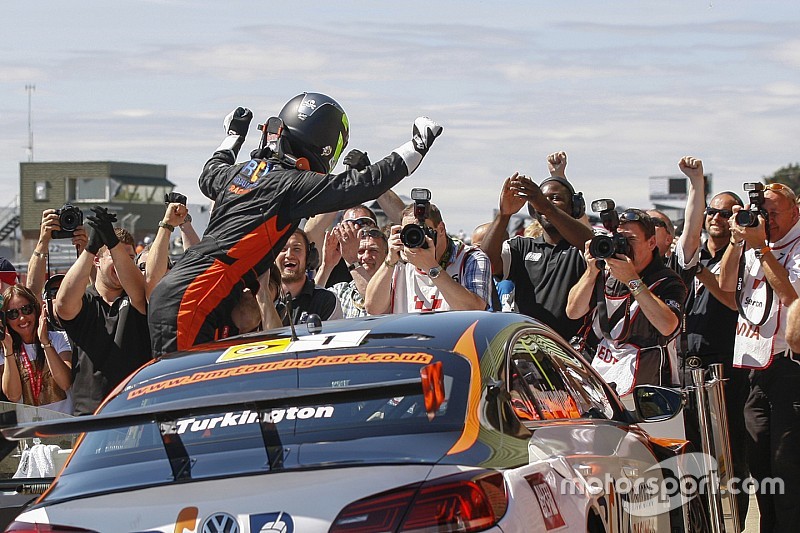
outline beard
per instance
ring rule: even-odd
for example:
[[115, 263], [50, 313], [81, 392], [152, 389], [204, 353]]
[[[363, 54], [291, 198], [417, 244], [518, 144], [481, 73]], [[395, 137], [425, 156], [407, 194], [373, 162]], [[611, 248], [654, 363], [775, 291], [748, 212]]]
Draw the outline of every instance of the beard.
[[291, 283], [296, 282], [302, 280], [306, 277], [305, 271], [301, 270], [289, 271], [281, 270], [281, 281], [285, 283]]

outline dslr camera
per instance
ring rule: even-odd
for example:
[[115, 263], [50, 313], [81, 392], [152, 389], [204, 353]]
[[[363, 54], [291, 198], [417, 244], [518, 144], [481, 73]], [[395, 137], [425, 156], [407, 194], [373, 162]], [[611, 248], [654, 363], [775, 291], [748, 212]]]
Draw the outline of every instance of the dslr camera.
[[52, 239], [59, 239], [72, 238], [76, 229], [83, 224], [83, 213], [78, 207], [68, 203], [67, 203], [55, 212], [59, 217], [59, 222], [61, 229], [52, 231]]
[[768, 216], [767, 212], [763, 209], [764, 199], [764, 185], [759, 182], [743, 183], [743, 188], [748, 194], [749, 202], [750, 206], [748, 210], [740, 209], [735, 216], [735, 221], [739, 226], [748, 227], [756, 227], [759, 225], [758, 214], [762, 215], [766, 220]]
[[428, 248], [426, 237], [430, 237], [436, 245], [436, 231], [426, 225], [425, 222], [429, 215], [431, 194], [430, 190], [422, 188], [413, 188], [411, 191], [411, 197], [414, 202], [414, 212], [417, 222], [405, 225], [401, 230], [400, 234], [401, 242], [408, 248]]
[[630, 255], [630, 247], [626, 237], [616, 231], [620, 223], [616, 208], [615, 202], [610, 199], [601, 199], [591, 202], [591, 208], [593, 212], [598, 213], [603, 225], [612, 235], [597, 235], [592, 238], [589, 245], [589, 253], [596, 259], [602, 260], [614, 256], [615, 254]]

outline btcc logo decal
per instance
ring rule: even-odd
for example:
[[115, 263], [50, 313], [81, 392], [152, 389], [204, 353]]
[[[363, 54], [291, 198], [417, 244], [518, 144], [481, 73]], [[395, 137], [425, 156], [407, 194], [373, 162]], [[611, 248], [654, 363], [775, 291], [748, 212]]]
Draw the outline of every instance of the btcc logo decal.
[[[255, 423], [259, 421], [259, 413], [246, 410], [242, 412], [229, 412], [224, 415], [201, 419], [191, 418], [178, 420], [175, 425], [175, 434], [182, 434], [186, 432], [200, 432], [217, 427], [221, 428]], [[260, 412], [260, 420], [267, 423], [279, 423], [283, 420], [297, 420], [331, 418], [335, 411], [333, 406], [320, 406], [316, 407], [301, 407], [277, 408]]]
[[275, 353], [290, 353], [322, 349], [346, 348], [359, 346], [370, 330], [359, 330], [337, 333], [328, 335], [324, 334], [302, 336], [293, 341], [289, 339], [274, 339], [239, 345], [229, 348], [222, 353], [216, 362], [221, 362], [265, 355]]

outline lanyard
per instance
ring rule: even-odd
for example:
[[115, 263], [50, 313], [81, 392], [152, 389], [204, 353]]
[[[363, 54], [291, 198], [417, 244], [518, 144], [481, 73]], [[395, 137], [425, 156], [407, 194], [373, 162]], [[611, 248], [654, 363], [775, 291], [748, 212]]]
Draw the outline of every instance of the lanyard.
[[39, 405], [39, 397], [42, 389], [43, 381], [43, 371], [36, 365], [32, 363], [27, 354], [24, 344], [21, 347], [21, 355], [20, 360], [25, 368], [26, 373], [28, 374], [34, 403], [34, 405]]

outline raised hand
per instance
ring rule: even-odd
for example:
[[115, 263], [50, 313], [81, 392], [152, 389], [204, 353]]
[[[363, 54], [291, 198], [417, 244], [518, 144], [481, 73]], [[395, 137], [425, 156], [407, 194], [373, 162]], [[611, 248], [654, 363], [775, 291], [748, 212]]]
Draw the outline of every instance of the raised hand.
[[440, 125], [429, 118], [424, 116], [417, 118], [414, 122], [412, 130], [412, 140], [393, 151], [404, 160], [409, 175], [413, 173], [417, 168], [437, 137], [442, 133], [443, 129]]
[[247, 108], [242, 107], [238, 107], [228, 115], [227, 115], [224, 121], [224, 126], [228, 135], [238, 135], [244, 137], [247, 135], [250, 123], [253, 117], [252, 111]]
[[567, 164], [567, 155], [564, 151], [551, 153], [547, 157], [548, 169], [551, 176], [556, 176], [566, 178], [565, 171]]
[[98, 240], [110, 250], [120, 243], [114, 231], [113, 223], [117, 221], [116, 215], [110, 212], [105, 208], [101, 206], [94, 206], [91, 210], [94, 214], [87, 217], [88, 220], [87, 224], [90, 228], [89, 237], [89, 242], [86, 249], [96, 255], [99, 246], [94, 250]]
[[364, 170], [371, 164], [366, 152], [362, 152], [356, 149], [353, 149], [347, 154], [343, 160], [344, 164], [349, 167], [360, 172]]

